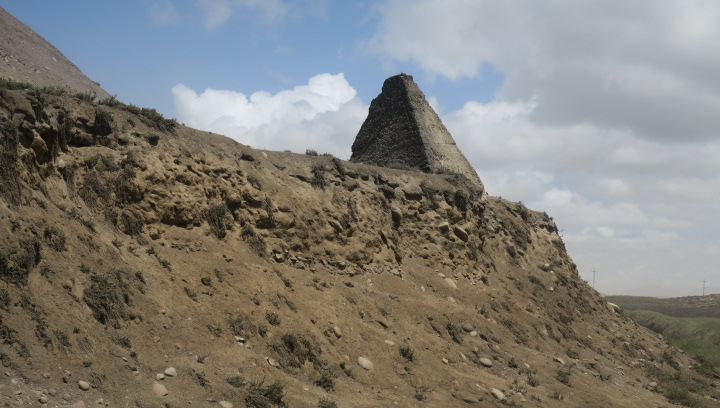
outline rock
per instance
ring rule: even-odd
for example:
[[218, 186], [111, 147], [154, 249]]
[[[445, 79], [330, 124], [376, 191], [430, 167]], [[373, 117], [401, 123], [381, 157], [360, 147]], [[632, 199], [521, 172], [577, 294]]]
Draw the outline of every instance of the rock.
[[390, 346], [396, 345], [394, 344], [396, 343], [391, 340], [385, 340], [384, 343]]
[[165, 379], [165, 375], [161, 373], [157, 373], [159, 374], [156, 374], [156, 379], [159, 380], [163, 380]]
[[461, 324], [461, 328], [466, 332], [469, 333], [473, 331], [473, 326], [468, 323], [465, 323]]
[[655, 381], [651, 382], [647, 385], [651, 388], [655, 388], [657, 386], [657, 382], [653, 382]]
[[469, 334], [471, 337], [475, 337], [478, 336], [478, 332], [475, 330], [473, 330], [469, 332]]
[[398, 208], [393, 206], [391, 209], [391, 215], [394, 227], [397, 228], [399, 227], [403, 217], [401, 212]]
[[57, 396], [58, 392], [56, 389], [49, 389], [48, 391], [48, 395], [51, 397], [53, 397]]
[[152, 389], [153, 393], [154, 393], [159, 396], [166, 396], [170, 393], [169, 392], [165, 386], [163, 384], [159, 383], [154, 383]]
[[169, 377], [175, 377], [177, 376], [177, 372], [175, 368], [173, 367], [169, 367], [165, 369], [164, 374]]
[[445, 233], [449, 232], [450, 227], [448, 222], [441, 222], [438, 226], [439, 230], [443, 233]]
[[562, 365], [565, 365], [565, 361], [562, 358], [558, 357], [554, 357], [554, 361]]
[[482, 399], [475, 396], [469, 393], [461, 392], [455, 392], [457, 393], [453, 393], [453, 397], [464, 402], [468, 404], [472, 404], [479, 403]]
[[89, 383], [85, 381], [80, 380], [78, 383], [79, 388], [84, 391], [88, 391], [91, 387]]
[[280, 365], [274, 358], [270, 357], [266, 357], [266, 360], [270, 366], [278, 368], [280, 367]]
[[491, 390], [491, 394], [497, 399], [501, 401], [504, 401], [506, 398], [504, 394], [499, 390], [495, 388], [492, 388]]
[[441, 360], [443, 363], [444, 364], [449, 364], [449, 360], [446, 358], [442, 358]]
[[218, 404], [223, 408], [233, 408], [233, 404], [227, 401], [220, 401]]
[[458, 226], [453, 227], [453, 231], [457, 237], [463, 241], [463, 242], [467, 242], [469, 238], [469, 236], [467, 232], [462, 228]]
[[479, 360], [480, 364], [484, 366], [484, 367], [488, 367], [488, 368], [493, 366], [493, 361], [487, 358], [480, 358]]
[[364, 369], [370, 371], [374, 369], [373, 363], [368, 359], [368, 358], [360, 356], [362, 357], [358, 357], [358, 365]]
[[609, 302], [607, 302], [608, 309], [613, 312], [620, 313], [621, 311], [621, 307], [616, 304]]
[[421, 170], [425, 172], [446, 173], [456, 173], [464, 176], [474, 184], [476, 188], [482, 188], [482, 184], [477, 174], [457, 146], [454, 140], [426, 99], [423, 93], [410, 75], [400, 73], [385, 80], [382, 87], [382, 91], [371, 103], [368, 115], [361, 127], [351, 148], [352, 152], [351, 161], [386, 167], [390, 167], [400, 165]]
[[341, 328], [339, 326], [335, 325], [332, 329], [334, 334], [337, 338], [341, 338], [343, 333], [342, 332]]
[[444, 280], [446, 284], [450, 287], [454, 289], [457, 289], [457, 285], [455, 281], [453, 279], [449, 278], [445, 278]]

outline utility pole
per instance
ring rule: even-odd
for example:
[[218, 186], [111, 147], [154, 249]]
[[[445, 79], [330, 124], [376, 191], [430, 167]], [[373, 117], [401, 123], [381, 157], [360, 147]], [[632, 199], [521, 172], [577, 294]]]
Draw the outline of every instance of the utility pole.
[[705, 296], [705, 288], [706, 280], [701, 281], [703, 282], [703, 296]]
[[595, 279], [596, 271], [597, 270], [593, 269], [593, 282], [592, 286], [594, 290], [595, 288]]

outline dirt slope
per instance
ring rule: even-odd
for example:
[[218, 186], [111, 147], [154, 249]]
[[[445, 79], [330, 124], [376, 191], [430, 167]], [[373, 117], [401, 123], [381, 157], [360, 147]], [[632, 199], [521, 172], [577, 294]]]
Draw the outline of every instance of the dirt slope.
[[0, 6], [0, 78], [9, 78], [16, 81], [29, 83], [38, 86], [58, 87], [75, 93], [89, 92], [101, 100], [110, 96], [101, 86], [86, 76], [58, 50], [30, 28]]
[[[608, 407], [670, 407], [668, 400], [717, 407], [717, 380], [697, 376], [690, 359], [611, 308], [579, 276], [550, 217], [515, 203], [482, 194], [456, 176], [377, 168], [324, 157], [254, 150], [224, 137], [186, 128], [152, 115], [133, 114], [118, 107], [100, 106], [73, 98], [18, 91], [0, 91], [0, 362], [0, 393], [6, 406], [71, 406], [153, 407], [270, 406], [273, 401], [295, 407], [463, 407], [467, 406]], [[159, 396], [152, 391], [155, 383], [164, 385], [169, 395]], [[371, 371], [360, 366], [360, 356], [372, 363]], [[178, 374], [157, 379], [170, 366]]]

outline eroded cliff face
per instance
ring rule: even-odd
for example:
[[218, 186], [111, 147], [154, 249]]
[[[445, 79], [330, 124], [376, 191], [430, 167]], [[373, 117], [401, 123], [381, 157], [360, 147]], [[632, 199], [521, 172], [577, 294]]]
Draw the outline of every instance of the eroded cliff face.
[[[6, 372], [0, 391], [7, 403], [47, 400], [49, 406], [101, 399], [110, 406], [212, 406], [223, 400], [238, 406], [262, 406], [281, 400], [293, 407], [335, 403], [340, 407], [431, 406], [499, 406], [507, 404], [547, 407], [666, 406], [662, 391], [677, 378], [693, 379], [698, 398], [717, 392], [689, 369], [693, 362], [610, 308], [578, 275], [550, 216], [483, 193], [481, 186], [461, 176], [379, 168], [327, 157], [255, 150], [224, 137], [186, 128], [153, 116], [136, 115], [120, 108], [26, 91], [0, 92], [0, 232], [0, 358]], [[159, 380], [157, 375], [172, 365], [178, 375]], [[161, 397], [152, 391], [154, 382], [163, 384], [169, 394]], [[89, 382], [90, 390], [80, 390], [78, 380]]]

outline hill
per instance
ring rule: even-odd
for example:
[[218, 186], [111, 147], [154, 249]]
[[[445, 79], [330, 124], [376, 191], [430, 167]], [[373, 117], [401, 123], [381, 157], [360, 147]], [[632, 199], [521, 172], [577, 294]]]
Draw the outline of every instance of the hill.
[[[2, 130], [0, 228], [8, 233], [0, 237], [1, 314], [1, 358], [13, 382], [4, 386], [15, 399], [35, 399], [38, 389], [48, 403], [104, 400], [113, 406], [200, 405], [222, 400], [239, 406], [279, 395], [291, 406], [316, 406], [320, 400], [340, 406], [494, 406], [527, 403], [534, 406], [664, 406], [666, 397], [713, 403], [702, 397], [718, 394], [709, 381], [690, 371], [691, 360], [615, 311], [578, 276], [552, 220], [519, 204], [486, 195], [462, 177], [372, 167], [328, 157], [255, 150], [218, 135], [197, 131], [111, 99], [100, 104], [73, 97], [42, 94], [32, 90], [4, 90], [0, 96], [0, 126]], [[692, 382], [679, 397], [673, 393], [680, 377]], [[170, 392], [162, 398], [152, 392], [155, 382]], [[171, 365], [178, 374], [157, 379]]]
[[720, 293], [706, 296], [692, 296], [686, 297], [664, 298], [637, 296], [606, 296], [605, 299], [609, 302], [615, 303], [624, 309], [631, 310], [644, 310], [656, 312], [675, 317], [705, 317], [720, 318]]
[[[434, 173], [377, 167], [323, 155], [255, 150], [225, 137], [184, 127], [154, 111], [64, 86], [62, 77], [47, 85], [5, 79], [0, 82], [0, 270], [0, 401], [6, 406], [86, 407], [91, 405], [117, 407], [464, 407], [468, 406], [617, 407], [718, 406], [718, 381], [694, 360], [617, 311], [581, 279], [550, 216], [486, 194], [480, 182], [453, 172]], [[448, 139], [443, 150], [455, 152]]]

